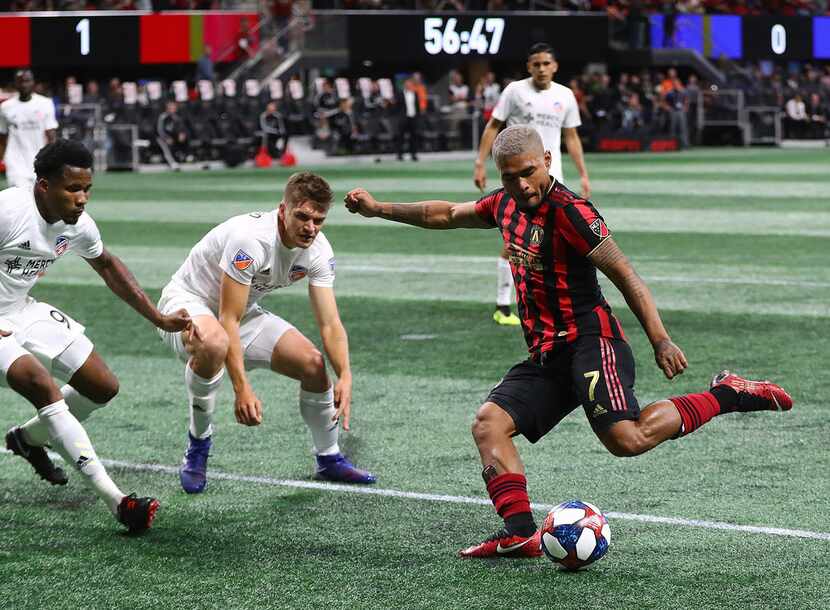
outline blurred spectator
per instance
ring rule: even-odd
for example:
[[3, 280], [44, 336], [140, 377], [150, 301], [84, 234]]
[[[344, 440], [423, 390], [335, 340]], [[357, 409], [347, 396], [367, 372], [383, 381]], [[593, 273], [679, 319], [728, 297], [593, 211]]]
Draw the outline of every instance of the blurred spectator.
[[675, 28], [677, 12], [677, 6], [673, 0], [662, 0], [660, 7], [660, 11], [663, 15], [663, 48], [674, 48], [675, 44]]
[[188, 133], [184, 119], [178, 112], [178, 104], [173, 101], [167, 101], [164, 112], [159, 115], [156, 128], [157, 134], [157, 141], [168, 164], [175, 169], [179, 163], [186, 160], [188, 147]]
[[648, 21], [644, 14], [643, 2], [640, 0], [630, 0], [626, 20], [626, 27], [628, 35], [628, 47], [631, 49], [639, 49], [645, 46], [645, 34], [648, 23]]
[[428, 107], [428, 92], [421, 73], [416, 71], [412, 75], [411, 79], [413, 88], [418, 98], [419, 107], [421, 112], [422, 113], [426, 112]]
[[250, 30], [249, 19], [243, 16], [240, 20], [240, 28], [236, 38], [236, 44], [233, 57], [233, 61], [240, 65], [252, 57], [256, 54], [256, 39], [254, 35]]
[[675, 70], [672, 69], [668, 72], [673, 73], [671, 88], [665, 95], [664, 99], [670, 119], [670, 135], [677, 137], [681, 148], [687, 148], [689, 144], [688, 124], [687, 117], [689, 104], [688, 103], [688, 98]]
[[632, 92], [623, 104], [622, 111], [622, 130], [626, 132], [638, 132], [643, 128], [644, 124], [643, 109], [638, 94]]
[[205, 80], [213, 82], [215, 78], [214, 64], [211, 55], [212, 49], [209, 45], [205, 45], [202, 54], [198, 60], [196, 66], [196, 70], [195, 79], [197, 83], [201, 80]]
[[806, 112], [810, 126], [810, 137], [820, 139], [826, 136], [827, 118], [828, 118], [827, 105], [822, 102], [821, 96], [817, 93], [811, 93], [808, 103], [806, 105]]
[[421, 112], [416, 91], [417, 83], [410, 77], [404, 83], [402, 89], [396, 92], [396, 108], [398, 115], [397, 154], [399, 160], [403, 160], [404, 146], [404, 140], [408, 137], [410, 154], [413, 161], [418, 161], [417, 155], [419, 146], [419, 127]]
[[455, 69], [450, 72], [449, 95], [449, 101], [453, 110], [466, 113], [469, 107], [470, 95], [469, 87], [464, 81], [463, 77], [460, 72]]
[[482, 118], [485, 123], [490, 119], [493, 110], [498, 101], [501, 91], [501, 87], [497, 82], [494, 72], [487, 72], [482, 78], [477, 85], [475, 95], [476, 103], [481, 110], [482, 114]]
[[785, 109], [786, 115], [785, 119], [786, 133], [787, 137], [792, 138], [800, 138], [806, 135], [806, 128], [809, 120], [806, 111], [806, 107], [801, 95], [799, 93], [795, 93], [794, 97], [786, 102]]
[[102, 99], [100, 93], [98, 82], [94, 80], [91, 80], [86, 83], [83, 99], [83, 103], [88, 104], [96, 104], [101, 103]]
[[265, 111], [260, 116], [260, 128], [263, 134], [263, 143], [272, 158], [281, 159], [287, 149], [288, 141], [288, 133], [285, 122], [282, 115], [278, 112], [277, 103], [272, 101], [267, 104]]
[[344, 98], [339, 101], [338, 108], [329, 118], [329, 124], [332, 135], [332, 148], [329, 152], [333, 153], [348, 154], [355, 152], [355, 142], [357, 134], [357, 126], [353, 112], [353, 103], [351, 98]]

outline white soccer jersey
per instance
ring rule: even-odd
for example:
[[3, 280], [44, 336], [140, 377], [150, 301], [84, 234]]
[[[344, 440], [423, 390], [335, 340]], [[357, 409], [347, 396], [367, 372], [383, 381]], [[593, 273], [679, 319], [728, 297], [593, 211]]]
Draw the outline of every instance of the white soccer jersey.
[[46, 143], [45, 130], [57, 129], [54, 104], [51, 99], [34, 93], [28, 101], [22, 103], [17, 95], [0, 104], [0, 134], [8, 134], [8, 139], [5, 160], [9, 179], [18, 178], [27, 179], [34, 182], [35, 176], [33, 165], [36, 154]]
[[22, 188], [14, 187], [0, 191], [0, 316], [13, 313], [21, 309], [32, 286], [57, 259], [71, 250], [85, 258], [96, 258], [102, 254], [103, 246], [98, 228], [90, 216], [85, 212], [74, 226], [60, 221], [50, 224], [39, 214], [32, 191]]
[[211, 230], [192, 248], [187, 258], [174, 275], [168, 289], [182, 290], [201, 298], [218, 317], [221, 280], [225, 273], [238, 282], [250, 286], [248, 309], [252, 308], [265, 295], [276, 289], [288, 286], [306, 277], [312, 286], [333, 287], [335, 275], [335, 261], [332, 248], [321, 231], [309, 248], [287, 248], [281, 243], [277, 226], [277, 210], [270, 212], [257, 212], [233, 217]]
[[560, 146], [561, 142], [561, 129], [577, 127], [581, 125], [578, 107], [574, 94], [569, 88], [554, 82], [545, 90], [536, 90], [531, 77], [509, 84], [503, 91], [493, 112], [492, 117], [511, 126], [517, 124], [525, 124], [535, 127], [541, 136], [546, 151], [550, 151], [552, 159], [550, 172], [558, 181], [563, 181]]

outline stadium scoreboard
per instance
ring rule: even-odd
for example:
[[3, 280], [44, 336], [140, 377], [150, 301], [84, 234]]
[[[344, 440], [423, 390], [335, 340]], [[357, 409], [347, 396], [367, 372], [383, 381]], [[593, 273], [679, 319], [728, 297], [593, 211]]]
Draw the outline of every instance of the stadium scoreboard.
[[214, 60], [218, 59], [219, 53], [235, 44], [242, 19], [247, 19], [252, 30], [256, 27], [258, 16], [254, 13], [225, 12], [213, 14], [191, 13], [156, 13], [82, 12], [62, 13], [4, 16], [0, 14], [0, 40], [2, 44], [0, 55], [0, 67], [32, 67], [37, 68], [129, 66], [144, 64], [193, 63], [202, 55], [205, 45], [211, 45]]
[[651, 48], [683, 48], [695, 50], [708, 57], [717, 58], [722, 56], [738, 60], [813, 60], [830, 59], [830, 17], [767, 16], [703, 15], [677, 15], [673, 34], [667, 37], [665, 29], [666, 23], [664, 15], [650, 15], [651, 39]]
[[348, 15], [348, 47], [352, 61], [394, 62], [484, 58], [518, 61], [524, 61], [529, 45], [541, 41], [550, 41], [555, 47], [559, 58], [567, 60], [603, 60], [608, 50], [608, 31], [607, 18], [603, 15], [545, 15], [521, 13], [455, 13], [421, 13], [353, 14]]
[[[413, 69], [423, 62], [489, 59], [516, 62], [524, 61], [528, 47], [535, 42], [545, 41], [553, 45], [559, 59], [570, 63], [608, 60], [609, 22], [605, 14], [583, 14], [508, 12], [340, 12], [334, 11], [337, 27], [343, 29], [351, 63], [408, 63]], [[80, 12], [0, 14], [0, 67], [94, 67], [196, 62], [206, 45], [211, 45], [214, 61], [224, 51], [235, 44], [243, 17], [254, 32], [259, 18], [255, 13], [227, 12], [203, 13], [90, 11]], [[651, 48], [671, 47], [692, 49], [712, 58], [792, 60], [830, 59], [830, 17], [741, 16], [731, 15], [678, 15], [672, 36], [666, 36], [664, 15], [650, 15]]]

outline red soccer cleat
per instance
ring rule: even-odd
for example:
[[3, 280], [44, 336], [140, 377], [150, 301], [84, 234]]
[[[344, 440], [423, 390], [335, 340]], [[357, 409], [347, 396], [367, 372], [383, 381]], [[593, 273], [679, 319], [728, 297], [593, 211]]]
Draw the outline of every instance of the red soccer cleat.
[[458, 552], [461, 558], [491, 558], [498, 557], [521, 558], [534, 558], [542, 556], [540, 540], [540, 531], [535, 532], [531, 537], [520, 536], [508, 533], [505, 529], [501, 529], [482, 543], [464, 549]]
[[127, 527], [131, 534], [138, 534], [142, 533], [150, 528], [160, 505], [157, 499], [148, 497], [138, 498], [134, 493], [123, 497], [118, 507], [118, 512], [117, 517], [120, 522]]
[[793, 402], [791, 396], [781, 387], [769, 381], [754, 381], [746, 379], [728, 371], [724, 370], [713, 377], [709, 388], [725, 386], [737, 391], [738, 399], [735, 411], [742, 412], [747, 412], [768, 410], [777, 411], [787, 411], [793, 408]]

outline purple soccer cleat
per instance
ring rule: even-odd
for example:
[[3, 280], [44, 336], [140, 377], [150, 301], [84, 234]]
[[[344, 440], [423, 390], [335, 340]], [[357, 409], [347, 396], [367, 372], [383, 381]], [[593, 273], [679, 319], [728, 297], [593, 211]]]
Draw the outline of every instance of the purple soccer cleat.
[[335, 482], [359, 484], [372, 484], [376, 482], [376, 477], [368, 471], [357, 468], [341, 453], [337, 453], [332, 455], [320, 455], [316, 456], [317, 466], [315, 478]]
[[189, 443], [185, 453], [182, 465], [179, 471], [181, 485], [184, 491], [189, 494], [195, 494], [203, 492], [206, 486], [207, 479], [206, 475], [207, 469], [207, 462], [212, 442], [210, 437], [203, 439], [197, 439], [188, 432]]

